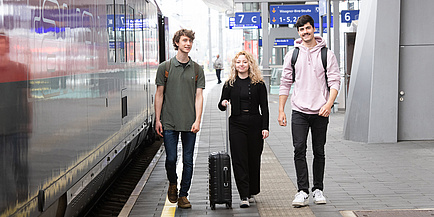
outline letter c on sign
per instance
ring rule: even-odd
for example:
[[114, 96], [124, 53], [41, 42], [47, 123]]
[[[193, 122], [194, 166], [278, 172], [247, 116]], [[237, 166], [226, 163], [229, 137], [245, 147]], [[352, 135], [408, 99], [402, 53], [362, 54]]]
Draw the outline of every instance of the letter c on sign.
[[256, 16], [252, 16], [251, 20], [253, 24], [254, 23], [257, 23], [256, 19], [258, 18]]

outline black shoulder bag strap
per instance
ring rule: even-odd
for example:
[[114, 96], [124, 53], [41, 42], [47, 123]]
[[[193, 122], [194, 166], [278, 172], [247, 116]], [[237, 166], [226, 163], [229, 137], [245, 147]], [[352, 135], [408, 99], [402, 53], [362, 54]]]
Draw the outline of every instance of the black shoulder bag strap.
[[299, 51], [299, 49], [300, 48], [296, 47], [293, 49], [293, 53], [291, 61], [291, 66], [293, 71], [292, 72], [292, 80], [294, 84], [295, 81], [295, 64], [297, 60]]

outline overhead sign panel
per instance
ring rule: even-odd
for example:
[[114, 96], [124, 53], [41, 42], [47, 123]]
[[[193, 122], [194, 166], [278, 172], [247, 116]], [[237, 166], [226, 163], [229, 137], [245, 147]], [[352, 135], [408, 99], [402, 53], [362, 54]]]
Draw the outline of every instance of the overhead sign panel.
[[344, 23], [350, 23], [354, 20], [358, 20], [359, 18], [359, 10], [342, 10], [341, 13], [341, 22]]
[[270, 24], [294, 24], [296, 23], [298, 18], [303, 15], [309, 15], [313, 18], [315, 22], [319, 22], [319, 6], [317, 5], [270, 5]]
[[229, 27], [230, 29], [237, 28], [249, 28], [260, 29], [261, 27], [261, 19], [260, 12], [244, 12], [242, 13], [235, 13], [235, 17], [230, 17], [229, 20]]
[[238, 24], [250, 24], [259, 25], [260, 23], [260, 12], [241, 12], [243, 13], [238, 12], [236, 13], [235, 14], [235, 23]]

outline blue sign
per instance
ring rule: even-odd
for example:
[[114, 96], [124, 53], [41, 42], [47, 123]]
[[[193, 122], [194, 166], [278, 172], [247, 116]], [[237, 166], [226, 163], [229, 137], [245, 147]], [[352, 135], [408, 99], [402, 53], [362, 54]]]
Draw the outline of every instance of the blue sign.
[[275, 39], [274, 44], [274, 46], [294, 46], [294, 39]]
[[270, 24], [294, 24], [296, 23], [298, 18], [303, 15], [309, 15], [313, 18], [315, 22], [319, 22], [319, 6], [317, 5], [270, 5]]
[[112, 15], [107, 15], [107, 27], [111, 27], [113, 28], [116, 24], [116, 29], [121, 31], [125, 31], [125, 29], [130, 30], [140, 30], [143, 28], [148, 28], [149, 26], [147, 22], [147, 20], [137, 19], [125, 19], [124, 15], [116, 15], [115, 17]]
[[235, 22], [236, 24], [251, 25], [257, 25], [259, 26], [261, 22], [260, 13], [261, 12], [245, 12], [241, 13], [235, 13]]
[[[323, 33], [327, 33], [327, 18], [325, 17], [323, 17]], [[320, 27], [319, 23], [315, 23], [314, 25], [315, 29], [315, 33], [319, 33]], [[330, 27], [333, 28], [333, 16], [331, 16], [331, 20]]]
[[[257, 24], [250, 24], [246, 23], [242, 24], [237, 24], [236, 21], [236, 17], [229, 17], [229, 29], [261, 29], [261, 18], [259, 15], [259, 20]], [[246, 22], [245, 20], [242, 21]], [[245, 19], [244, 17], [243, 19]]]
[[350, 23], [354, 20], [358, 20], [359, 18], [359, 10], [342, 10], [341, 13], [341, 23]]

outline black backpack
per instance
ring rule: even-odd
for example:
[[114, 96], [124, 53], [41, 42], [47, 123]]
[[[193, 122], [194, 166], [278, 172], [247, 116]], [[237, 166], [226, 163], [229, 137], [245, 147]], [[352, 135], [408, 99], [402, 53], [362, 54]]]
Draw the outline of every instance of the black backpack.
[[[326, 84], [329, 90], [328, 84], [327, 71], [327, 54], [328, 48], [326, 47], [322, 47], [321, 50], [321, 57], [323, 65], [324, 71], [325, 69], [325, 78]], [[299, 47], [295, 47], [293, 51], [293, 53], [291, 61], [291, 66], [293, 70], [292, 75], [293, 84], [295, 81], [295, 64], [297, 60], [299, 51]]]

